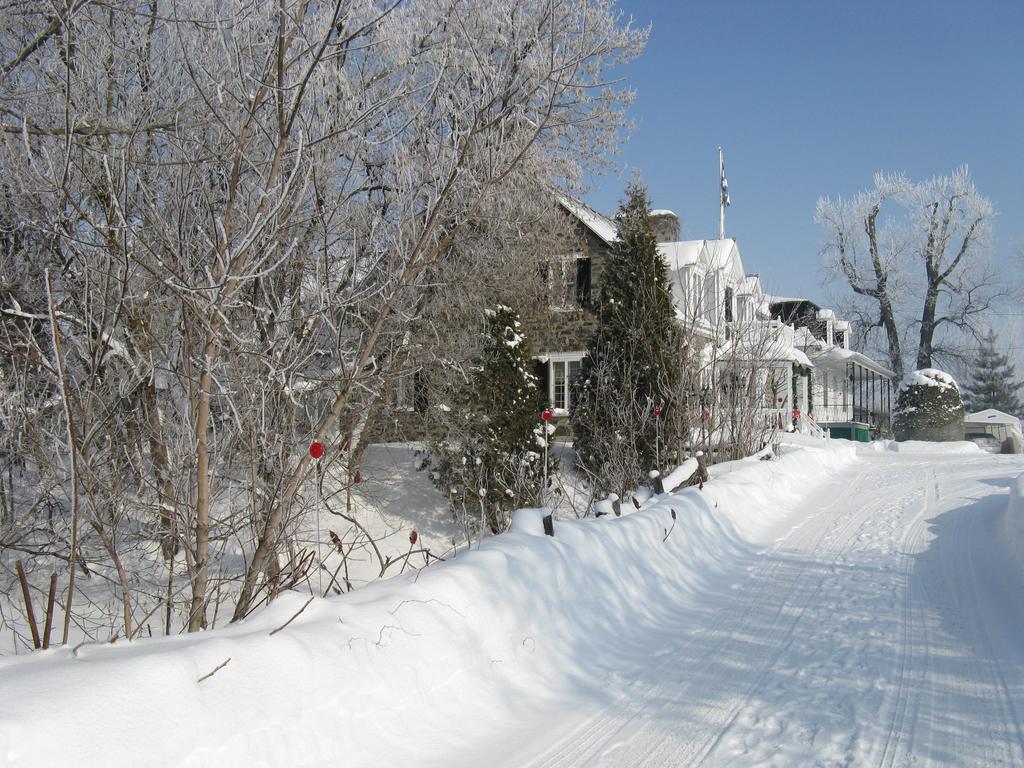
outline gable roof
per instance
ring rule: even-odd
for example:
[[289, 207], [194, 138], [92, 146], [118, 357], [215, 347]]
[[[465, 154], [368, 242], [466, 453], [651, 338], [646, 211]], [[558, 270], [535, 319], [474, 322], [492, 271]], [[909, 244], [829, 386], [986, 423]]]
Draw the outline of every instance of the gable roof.
[[595, 211], [580, 201], [558, 193], [556, 197], [559, 204], [568, 212], [577, 219], [607, 245], [610, 245], [618, 239], [616, 223], [608, 217]]
[[658, 251], [665, 259], [670, 270], [676, 270], [697, 263], [700, 258], [704, 242], [700, 240], [688, 241], [666, 242], [658, 243]]

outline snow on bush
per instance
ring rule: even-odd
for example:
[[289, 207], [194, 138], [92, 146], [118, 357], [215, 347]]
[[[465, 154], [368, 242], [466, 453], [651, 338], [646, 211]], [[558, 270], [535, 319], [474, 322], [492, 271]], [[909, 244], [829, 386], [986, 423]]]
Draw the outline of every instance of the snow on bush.
[[897, 440], [924, 440], [941, 442], [963, 440], [964, 436], [963, 420], [964, 408], [958, 386], [952, 376], [940, 370], [929, 368], [913, 371], [905, 376], [899, 387], [893, 418], [893, 431]]

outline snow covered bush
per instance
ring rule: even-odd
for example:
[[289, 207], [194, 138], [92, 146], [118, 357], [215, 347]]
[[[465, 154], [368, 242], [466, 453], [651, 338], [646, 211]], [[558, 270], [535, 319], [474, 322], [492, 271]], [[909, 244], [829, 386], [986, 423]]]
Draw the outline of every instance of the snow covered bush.
[[958, 386], [950, 375], [940, 370], [928, 368], [909, 373], [901, 383], [893, 416], [893, 427], [895, 438], [900, 441], [908, 440], [951, 441], [964, 439], [964, 407]]
[[450, 418], [447, 437], [431, 444], [431, 480], [449, 499], [453, 513], [467, 528], [477, 527], [469, 521], [479, 520], [479, 529], [499, 533], [506, 529], [511, 512], [520, 507], [537, 504], [543, 474], [543, 448], [536, 435], [542, 403], [523, 331], [516, 312], [507, 306], [500, 305], [488, 311], [482, 353], [469, 381], [457, 394], [455, 407], [447, 412]]

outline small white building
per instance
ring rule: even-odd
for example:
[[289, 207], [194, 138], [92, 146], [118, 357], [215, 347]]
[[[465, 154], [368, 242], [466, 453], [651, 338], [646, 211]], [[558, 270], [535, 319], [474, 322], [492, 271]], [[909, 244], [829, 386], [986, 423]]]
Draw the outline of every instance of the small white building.
[[974, 441], [987, 450], [994, 453], [1024, 453], [1024, 434], [1022, 434], [1021, 421], [1016, 417], [995, 409], [985, 409], [977, 412], [966, 414], [964, 422], [965, 439]]

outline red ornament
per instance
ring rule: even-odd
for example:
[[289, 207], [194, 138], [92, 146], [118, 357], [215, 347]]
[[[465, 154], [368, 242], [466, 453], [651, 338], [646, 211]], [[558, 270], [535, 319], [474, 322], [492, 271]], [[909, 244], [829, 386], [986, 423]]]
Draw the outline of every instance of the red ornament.
[[654, 409], [654, 415], [659, 418], [660, 418], [663, 412], [663, 411], [662, 407], [658, 406], [657, 405]]
[[546, 422], [550, 422], [553, 418], [553, 411], [549, 408], [545, 408], [541, 415], [542, 419]]
[[415, 545], [418, 539], [418, 535], [417, 531], [413, 530], [409, 536], [409, 540], [411, 545]]
[[322, 457], [325, 451], [324, 445], [317, 441], [313, 441], [309, 447], [309, 454], [314, 459], [318, 459]]

